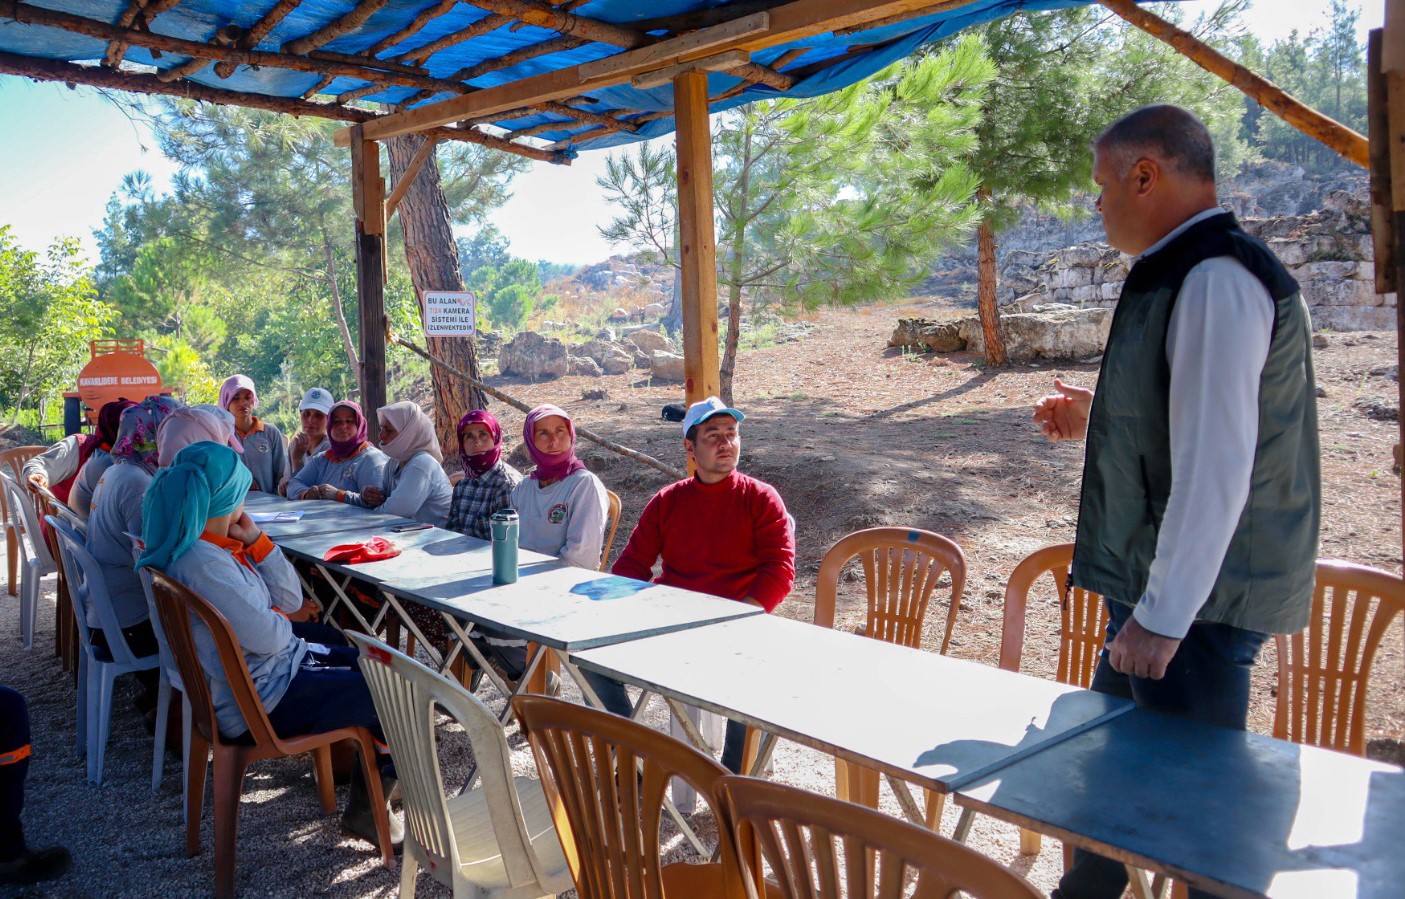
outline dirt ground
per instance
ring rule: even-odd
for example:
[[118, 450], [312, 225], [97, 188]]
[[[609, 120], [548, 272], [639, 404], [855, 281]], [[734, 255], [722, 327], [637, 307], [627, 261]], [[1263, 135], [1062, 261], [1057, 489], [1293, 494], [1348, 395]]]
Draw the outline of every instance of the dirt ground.
[[[1079, 446], [1047, 444], [1029, 423], [1030, 407], [1056, 376], [1091, 387], [1096, 366], [1031, 366], [986, 372], [973, 357], [904, 354], [884, 347], [898, 316], [948, 314], [935, 304], [824, 312], [812, 337], [744, 354], [734, 399], [747, 414], [741, 467], [778, 487], [798, 522], [798, 585], [778, 614], [809, 621], [816, 575], [823, 552], [850, 530], [884, 524], [914, 525], [947, 535], [963, 546], [969, 571], [951, 654], [991, 665], [998, 659], [1005, 578], [1019, 560], [1039, 547], [1072, 539], [1081, 457]], [[85, 784], [82, 756], [73, 740], [74, 690], [53, 656], [52, 582], [46, 579], [33, 652], [16, 647], [17, 602], [0, 602], [0, 634], [11, 649], [0, 654], [0, 679], [29, 697], [35, 742], [25, 820], [33, 844], [65, 843], [75, 853], [75, 869], [61, 881], [26, 891], [0, 890], [3, 896], [191, 896], [208, 894], [212, 881], [211, 824], [206, 812], [201, 855], [188, 860], [182, 851], [178, 757], [167, 755], [162, 790], [150, 792], [151, 740], [131, 706], [131, 687], [119, 682], [103, 787]], [[1390, 334], [1331, 334], [1317, 354], [1326, 505], [1321, 555], [1400, 570], [1399, 482], [1391, 471], [1395, 424], [1377, 419], [1393, 407], [1395, 344]], [[340, 834], [335, 818], [320, 815], [304, 759], [256, 764], [246, 780], [239, 837], [241, 895], [362, 897], [397, 895], [399, 873], [381, 869], [364, 844]], [[572, 410], [579, 422], [632, 447], [682, 465], [679, 426], [659, 420], [660, 406], [681, 399], [682, 388], [625, 375], [601, 378], [572, 377], [534, 385], [494, 378], [495, 385], [529, 402], [552, 401]], [[1405, 711], [1405, 660], [1398, 632], [1387, 637], [1373, 683], [1367, 731], [1374, 756], [1398, 761]], [[1046, 839], [1039, 855], [1021, 856], [1015, 827], [978, 817], [969, 844], [1049, 890], [1062, 870], [1059, 843]], [[636, 462], [583, 443], [582, 457], [625, 502], [617, 553], [644, 504], [669, 478]], [[774, 779], [832, 795], [833, 761], [813, 750], [780, 741], [774, 759]], [[1057, 600], [1043, 594], [1031, 600], [1023, 669], [1038, 676], [1052, 676]], [[1269, 731], [1275, 676], [1271, 646], [1255, 678], [1252, 728]], [[853, 628], [862, 619], [862, 584], [847, 580], [841, 587], [840, 626]], [[443, 727], [445, 769], [462, 773], [469, 757], [461, 731]], [[945, 591], [938, 591], [923, 645], [935, 652], [947, 610]], [[533, 769], [525, 742], [515, 728], [508, 732], [516, 772]], [[495, 403], [513, 445], [523, 416]], [[444, 896], [449, 892], [421, 876], [419, 896]], [[957, 815], [949, 802], [940, 832], [950, 834]], [[582, 401], [581, 392], [604, 387], [609, 399]], [[676, 836], [670, 844], [670, 858], [690, 854]], [[665, 719], [655, 702], [649, 720], [662, 727]], [[490, 690], [482, 696], [495, 709], [503, 701]], [[706, 839], [710, 822], [705, 814], [695, 820]], [[885, 787], [883, 807], [899, 814]]]
[[[1098, 375], [1096, 364], [1029, 365], [987, 371], [975, 355], [916, 354], [885, 346], [899, 317], [947, 318], [953, 312], [944, 302], [915, 300], [903, 305], [822, 311], [815, 319], [820, 330], [803, 340], [744, 353], [739, 363], [733, 400], [746, 414], [741, 469], [776, 486], [797, 521], [797, 583], [779, 614], [811, 620], [815, 577], [824, 551], [852, 530], [882, 525], [916, 526], [948, 536], [963, 548], [969, 573], [950, 654], [991, 664], [999, 659], [1005, 581], [1017, 562], [1039, 547], [1073, 540], [1082, 458], [1081, 444], [1050, 445], [1029, 422], [1033, 403], [1052, 388], [1053, 378], [1092, 388]], [[1400, 571], [1400, 482], [1391, 470], [1398, 428], [1386, 417], [1396, 404], [1396, 341], [1392, 333], [1324, 333], [1326, 345], [1315, 350], [1321, 434], [1324, 510], [1320, 555]], [[570, 410], [580, 423], [626, 445], [679, 466], [684, 462], [678, 425], [659, 420], [663, 404], [682, 400], [683, 387], [627, 374], [603, 377], [574, 376], [538, 383], [495, 377], [493, 385], [530, 403], [552, 401]], [[1370, 691], [1367, 733], [1373, 756], [1401, 763], [1405, 727], [1405, 639], [1386, 639]], [[582, 440], [579, 453], [623, 501], [623, 519], [614, 550], [617, 554], [648, 497], [670, 479], [648, 467]], [[1051, 677], [1056, 660], [1057, 599], [1051, 595], [1031, 597], [1022, 670]], [[1271, 730], [1277, 662], [1270, 644], [1257, 670], [1250, 726], [1261, 732]], [[840, 585], [840, 624], [852, 628], [862, 621], [865, 601], [861, 582]], [[923, 646], [937, 650], [946, 613], [946, 593], [930, 610]], [[495, 403], [506, 434], [519, 436], [522, 415]], [[606, 389], [609, 399], [582, 400], [583, 391]]]

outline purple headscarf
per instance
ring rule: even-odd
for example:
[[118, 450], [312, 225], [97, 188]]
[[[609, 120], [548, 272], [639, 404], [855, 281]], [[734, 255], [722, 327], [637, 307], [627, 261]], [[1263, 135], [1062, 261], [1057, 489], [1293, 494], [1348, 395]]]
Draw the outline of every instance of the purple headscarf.
[[[472, 410], [461, 418], [457, 426], [459, 454], [466, 475], [475, 478], [482, 475], [494, 467], [502, 456], [502, 432], [500, 424], [492, 414], [485, 410]], [[464, 448], [463, 431], [469, 424], [482, 424], [488, 428], [493, 438], [493, 447], [488, 451], [472, 455], [467, 454]]]
[[[529, 477], [539, 480], [560, 480], [579, 470], [585, 469], [586, 465], [575, 456], [574, 449], [576, 440], [574, 425], [569, 415], [559, 407], [549, 404], [536, 406], [528, 415], [523, 425], [523, 438], [529, 453], [536, 466]], [[546, 454], [536, 448], [533, 435], [535, 424], [545, 418], [555, 416], [565, 420], [570, 438], [570, 447], [566, 452], [557, 454]]]
[[157, 432], [162, 421], [174, 411], [183, 407], [182, 403], [169, 397], [153, 395], [123, 411], [117, 438], [111, 451], [115, 464], [125, 463], [137, 465], [154, 474], [158, 465]]
[[[334, 404], [328, 414], [328, 438], [332, 455], [339, 460], [345, 460], [355, 455], [366, 442], [368, 431], [367, 421], [361, 408], [355, 401], [344, 400]], [[336, 411], [340, 407], [348, 408], [354, 412], [357, 422], [357, 430], [352, 440], [344, 442], [339, 441], [332, 437], [332, 419]]]
[[128, 408], [137, 405], [135, 401], [122, 398], [105, 404], [100, 408], [95, 429], [91, 438], [83, 442], [79, 450], [79, 463], [80, 469], [98, 448], [110, 452], [117, 438], [122, 414]]
[[236, 394], [243, 389], [249, 390], [253, 396], [253, 409], [257, 409], [258, 403], [257, 391], [253, 380], [244, 374], [236, 374], [225, 380], [221, 386], [219, 396], [219, 407], [228, 410], [231, 402]]

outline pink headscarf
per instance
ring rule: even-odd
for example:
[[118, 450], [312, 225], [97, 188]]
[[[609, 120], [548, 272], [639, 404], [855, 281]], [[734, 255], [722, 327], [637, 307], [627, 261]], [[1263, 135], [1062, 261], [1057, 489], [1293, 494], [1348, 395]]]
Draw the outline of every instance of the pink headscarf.
[[[576, 440], [574, 425], [569, 415], [559, 407], [549, 404], [536, 406], [528, 415], [523, 425], [523, 438], [529, 453], [536, 466], [529, 476], [534, 479], [560, 480], [579, 470], [585, 469], [586, 465], [575, 456], [574, 449]], [[533, 436], [535, 424], [545, 418], [553, 416], [559, 417], [565, 420], [571, 441], [569, 450], [558, 454], [546, 454], [536, 448]]]
[[[466, 475], [475, 478], [482, 475], [494, 467], [502, 456], [502, 432], [500, 424], [492, 414], [485, 410], [471, 410], [462, 417], [457, 426], [459, 453]], [[469, 424], [482, 424], [488, 428], [493, 438], [493, 447], [488, 451], [472, 455], [467, 454], [464, 449], [463, 432]]]
[[[345, 460], [355, 455], [366, 442], [368, 430], [367, 421], [361, 408], [355, 401], [344, 400], [334, 404], [328, 414], [328, 440], [331, 448], [331, 452], [338, 460]], [[357, 420], [357, 430], [352, 440], [344, 442], [335, 440], [332, 436], [332, 418], [338, 407], [346, 407], [353, 411]]]
[[242, 454], [242, 443], [236, 435], [233, 416], [226, 410], [208, 406], [202, 407], [197, 406], [177, 409], [161, 421], [157, 429], [157, 444], [159, 452], [159, 467], [168, 467], [182, 449], [194, 443], [206, 441], [227, 446]]
[[250, 391], [254, 398], [253, 408], [257, 410], [258, 402], [257, 392], [254, 382], [247, 375], [237, 374], [225, 380], [221, 386], [219, 397], [219, 407], [227, 410], [234, 397], [240, 390], [245, 389]]
[[382, 451], [401, 464], [407, 463], [416, 453], [426, 452], [439, 462], [444, 461], [433, 424], [417, 404], [411, 401], [400, 401], [377, 409], [378, 420], [383, 423], [387, 422], [398, 432], [396, 438], [381, 446]]

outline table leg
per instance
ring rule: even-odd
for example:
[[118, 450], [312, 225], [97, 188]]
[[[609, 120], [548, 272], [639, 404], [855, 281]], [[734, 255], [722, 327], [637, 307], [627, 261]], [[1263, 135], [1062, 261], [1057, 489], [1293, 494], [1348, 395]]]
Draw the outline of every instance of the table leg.
[[918, 805], [912, 795], [906, 782], [890, 774], [886, 776], [889, 784], [905, 816], [910, 822], [920, 826], [926, 827], [926, 818], [925, 814]]
[[969, 832], [975, 816], [975, 811], [968, 807], [963, 807], [956, 826], [951, 837], [954, 841], [964, 843], [969, 836]]

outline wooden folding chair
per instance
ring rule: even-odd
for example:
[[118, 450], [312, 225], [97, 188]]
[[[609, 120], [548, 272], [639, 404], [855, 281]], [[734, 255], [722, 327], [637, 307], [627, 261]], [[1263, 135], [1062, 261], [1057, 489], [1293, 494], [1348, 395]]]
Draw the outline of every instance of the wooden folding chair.
[[745, 777], [727, 776], [718, 781], [724, 812], [731, 824], [729, 829], [739, 849], [735, 855], [747, 868], [740, 882], [749, 890], [761, 873], [752, 853], [739, 851], [757, 844], [781, 895], [807, 899], [837, 899], [855, 897], [946, 899], [958, 891], [975, 899], [1035, 899], [1043, 895], [1021, 877], [966, 846], [888, 815], [793, 787]]
[[[1070, 584], [1069, 575], [1074, 543], [1063, 543], [1042, 548], [1022, 560], [1011, 573], [1005, 592], [1000, 661], [1000, 668], [1016, 672], [1020, 669], [1030, 595], [1040, 584], [1046, 591], [1042, 596], [1057, 598], [1060, 610], [1059, 643], [1056, 674], [1056, 681], [1087, 689], [1090, 685], [1104, 644], [1108, 614], [1101, 596]], [[1036, 854], [1040, 851], [1042, 839], [1038, 832], [1020, 829], [1021, 853]], [[1065, 847], [1065, 866], [1071, 861], [1071, 850]]]
[[[949, 647], [964, 590], [966, 575], [965, 555], [955, 542], [936, 533], [912, 528], [880, 527], [853, 532], [840, 540], [824, 555], [817, 578], [814, 624], [833, 628], [839, 579], [846, 566], [857, 557], [862, 566], [868, 602], [864, 635], [911, 648], [920, 648], [929, 602], [944, 572], [951, 575], [951, 589], [941, 650], [944, 655]], [[836, 797], [873, 808], [878, 806], [880, 777], [877, 771], [836, 758]], [[940, 820], [944, 795], [927, 791], [927, 825], [935, 827]]]
[[[336, 811], [330, 745], [343, 740], [352, 741], [359, 749], [384, 865], [393, 870], [395, 862], [372, 734], [360, 726], [284, 739], [275, 733], [251, 678], [240, 645], [224, 616], [209, 602], [159, 570], [150, 567], [152, 590], [164, 633], [177, 666], [193, 718], [186, 788], [186, 852], [192, 857], [200, 852], [200, 825], [206, 777], [206, 759], [213, 750], [214, 786], [215, 895], [234, 896], [238, 813], [245, 770], [253, 761], [313, 752], [322, 810], [328, 815]], [[213, 637], [225, 675], [249, 732], [233, 740], [219, 733], [207, 676], [197, 654], [192, 633], [192, 618], [200, 621]]]
[[[548, 697], [519, 695], [512, 700], [516, 715], [530, 743], [579, 899], [676, 899], [755, 896], [743, 888], [735, 843], [727, 832], [714, 785], [728, 773], [717, 762], [680, 741], [621, 716]], [[721, 862], [662, 864], [660, 834], [665, 789], [673, 777], [681, 778], [708, 801], [718, 819]]]
[[1374, 661], [1385, 634], [1405, 607], [1405, 580], [1391, 573], [1342, 561], [1318, 560], [1309, 628], [1295, 635], [1276, 635], [1279, 677], [1273, 736], [1284, 740], [1364, 755], [1367, 694]]

